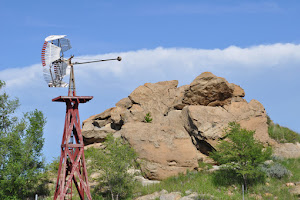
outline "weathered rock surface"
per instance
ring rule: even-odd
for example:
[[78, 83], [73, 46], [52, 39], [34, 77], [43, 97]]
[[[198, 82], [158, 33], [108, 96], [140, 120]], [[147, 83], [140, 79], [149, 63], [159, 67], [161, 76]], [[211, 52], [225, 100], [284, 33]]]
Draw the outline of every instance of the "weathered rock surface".
[[224, 78], [218, 77], [209, 72], [205, 72], [199, 76], [191, 83], [189, 88], [185, 92], [183, 100], [183, 104], [192, 105], [216, 106], [222, 106], [230, 104], [232, 97], [244, 97], [245, 94], [242, 88], [233, 84], [228, 83]]
[[135, 200], [153, 200], [157, 199], [162, 200], [190, 200], [207, 199], [213, 199], [213, 197], [209, 195], [202, 195], [204, 194], [199, 195], [198, 193], [194, 192], [186, 196], [184, 196], [179, 192], [171, 192], [169, 193], [165, 190], [160, 191], [162, 192], [156, 192], [152, 194], [150, 194], [136, 198]]
[[300, 185], [297, 185], [293, 187], [289, 190], [291, 194], [293, 194], [299, 198], [300, 198]]
[[153, 124], [152, 123], [132, 122], [127, 123], [122, 127], [121, 134], [137, 152], [140, 158], [145, 160], [142, 164], [142, 168], [147, 177], [147, 178], [160, 180], [177, 174], [180, 172], [184, 173], [188, 169], [192, 170], [198, 166], [198, 159], [203, 155], [197, 151], [191, 140], [189, 135], [183, 127], [180, 119], [181, 115], [180, 111], [173, 110], [168, 116], [166, 116], [162, 122]]
[[[266, 112], [262, 104], [255, 100], [248, 102], [242, 98], [246, 95], [244, 91], [240, 86], [228, 82], [223, 78], [218, 77], [209, 72], [205, 72], [200, 75], [189, 85], [177, 87], [179, 81], [166, 81], [155, 83], [147, 83], [137, 88], [127, 97], [116, 103], [116, 107], [108, 109], [102, 113], [91, 117], [83, 122], [83, 127], [82, 131], [84, 138], [85, 145], [102, 142], [104, 141], [107, 134], [111, 133], [115, 136], [124, 138], [137, 152], [140, 158], [143, 160], [142, 169], [147, 178], [152, 179], [160, 180], [179, 173], [184, 172], [188, 169], [193, 169], [198, 167], [198, 160], [207, 161], [209, 152], [215, 148], [217, 144], [224, 136], [224, 128], [228, 126], [228, 122], [235, 121], [240, 123], [242, 127], [256, 131], [255, 137], [266, 144], [272, 144], [275, 142], [269, 138], [267, 130], [267, 121]], [[145, 123], [145, 117], [147, 113], [151, 113], [152, 119], [152, 123]]]
[[290, 158], [299, 158], [300, 156], [300, 143], [292, 144], [294, 143], [285, 143], [281, 144], [276, 144], [273, 149], [274, 153], [274, 155], [281, 157]]
[[215, 148], [219, 140], [223, 138], [225, 133], [224, 130], [228, 125], [229, 122], [235, 121], [241, 124], [242, 127], [247, 129], [256, 131], [254, 137], [262, 142], [267, 143], [272, 143], [273, 141], [269, 138], [268, 134], [268, 130], [266, 114], [264, 107], [257, 100], [253, 100], [248, 103], [243, 101], [241, 102], [231, 102], [231, 104], [221, 107], [201, 106], [186, 106], [182, 111], [183, 118], [184, 122], [184, 126], [191, 136], [193, 140], [193, 142], [201, 152], [207, 155], [211, 150]]

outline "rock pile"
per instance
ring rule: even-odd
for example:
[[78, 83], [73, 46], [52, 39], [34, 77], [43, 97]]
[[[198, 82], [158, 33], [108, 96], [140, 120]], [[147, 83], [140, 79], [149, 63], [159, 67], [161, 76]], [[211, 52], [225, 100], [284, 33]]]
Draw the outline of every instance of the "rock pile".
[[207, 195], [199, 194], [195, 192], [188, 191], [184, 192], [188, 195], [184, 196], [183, 197], [182, 193], [178, 192], [174, 192], [168, 193], [168, 191], [164, 190], [162, 190], [162, 191], [147, 195], [136, 198], [135, 200], [153, 200], [157, 199], [162, 200], [190, 200], [207, 199], [213, 199], [213, 197], [209, 195]]
[[[234, 121], [240, 123], [242, 127], [256, 131], [255, 138], [265, 143], [275, 143], [268, 135], [268, 130], [266, 112], [262, 104], [255, 100], [251, 100], [249, 103], [244, 99], [245, 93], [241, 87], [232, 83], [229, 83], [223, 78], [218, 77], [209, 72], [205, 72], [200, 75], [189, 85], [178, 87], [178, 80], [166, 81], [155, 83], [147, 83], [135, 89], [128, 97], [123, 99], [116, 103], [116, 107], [110, 108], [100, 114], [91, 117], [83, 122], [83, 127], [82, 131], [84, 138], [85, 145], [104, 142], [106, 135], [110, 133], [117, 137], [123, 137], [136, 151], [142, 161], [142, 169], [147, 178], [152, 179], [160, 180], [182, 172], [186, 172], [187, 169], [192, 170], [198, 167], [198, 160], [209, 162], [208, 153], [216, 148], [217, 143], [224, 137], [224, 128], [227, 127], [229, 122]], [[146, 123], [145, 117], [147, 113], [151, 113], [152, 123]]]

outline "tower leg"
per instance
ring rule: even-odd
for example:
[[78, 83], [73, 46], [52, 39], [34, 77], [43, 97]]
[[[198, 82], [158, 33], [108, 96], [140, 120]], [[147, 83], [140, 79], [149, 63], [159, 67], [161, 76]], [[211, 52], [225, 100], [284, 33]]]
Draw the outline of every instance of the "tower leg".
[[59, 167], [56, 186], [54, 196], [54, 200], [58, 199], [63, 200], [67, 199], [68, 197], [72, 198], [72, 182], [73, 182], [81, 200], [84, 200], [86, 194], [87, 200], [92, 200], [90, 192], [84, 154], [84, 147], [83, 138], [81, 132], [80, 120], [79, 116], [78, 107], [80, 99], [75, 97], [63, 99], [67, 106], [66, 113], [64, 131], [62, 139], [61, 148], [61, 154]]

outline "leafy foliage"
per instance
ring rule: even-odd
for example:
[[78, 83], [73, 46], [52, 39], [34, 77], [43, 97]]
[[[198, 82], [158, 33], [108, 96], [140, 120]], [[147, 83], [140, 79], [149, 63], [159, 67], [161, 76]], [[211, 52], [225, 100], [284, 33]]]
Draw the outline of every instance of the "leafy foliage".
[[145, 122], [147, 123], [151, 123], [153, 119], [152, 120], [151, 114], [149, 111], [144, 118]]
[[248, 181], [253, 180], [262, 176], [261, 172], [258, 166], [266, 160], [270, 158], [272, 153], [271, 148], [264, 149], [262, 144], [255, 140], [253, 136], [255, 132], [246, 130], [241, 128], [239, 124], [233, 122], [229, 124], [229, 128], [226, 132], [226, 137], [230, 140], [223, 140], [219, 145], [217, 149], [220, 149], [217, 151], [213, 151], [210, 155], [213, 159], [223, 166], [223, 169], [231, 173], [234, 172], [237, 179], [242, 179], [246, 188]]
[[51, 163], [48, 164], [46, 168], [47, 168], [47, 170], [51, 172], [56, 174], [58, 172], [60, 161], [60, 157], [54, 157]]
[[[31, 112], [25, 113], [21, 119], [19, 119], [13, 115], [15, 111], [19, 106], [19, 102], [18, 99], [10, 99], [8, 95], [5, 92], [0, 95], [0, 199], [22, 199], [32, 197], [36, 194], [42, 195], [48, 192], [44, 186], [47, 181], [45, 174], [42, 173], [44, 169], [44, 161], [42, 158], [42, 149], [44, 144], [43, 133], [43, 129], [46, 121], [41, 111], [35, 110]], [[0, 81], [0, 89], [2, 89], [5, 84], [4, 82]]]
[[136, 153], [134, 151], [128, 144], [124, 144], [120, 138], [115, 139], [112, 135], [108, 135], [105, 142], [106, 148], [102, 150], [97, 149], [93, 148], [89, 148], [86, 152], [87, 159], [92, 159], [91, 165], [92, 169], [97, 172], [101, 171], [102, 172], [99, 178], [99, 184], [96, 189], [95, 193], [101, 193], [103, 190], [103, 188], [109, 191], [111, 199], [124, 199], [131, 195], [133, 188], [134, 184], [133, 175], [127, 173], [127, 170], [135, 165], [135, 161], [137, 157]]

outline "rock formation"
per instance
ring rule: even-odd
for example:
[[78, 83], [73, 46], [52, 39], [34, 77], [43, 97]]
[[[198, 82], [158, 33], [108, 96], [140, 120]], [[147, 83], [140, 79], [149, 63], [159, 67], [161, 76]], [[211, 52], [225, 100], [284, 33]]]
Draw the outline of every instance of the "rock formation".
[[[209, 161], [208, 153], [216, 148], [217, 143], [224, 137], [224, 128], [227, 127], [229, 122], [234, 121], [240, 123], [242, 127], [256, 131], [255, 138], [265, 143], [275, 143], [268, 135], [268, 131], [266, 112], [262, 104], [255, 100], [251, 100], [249, 103], [243, 99], [245, 92], [240, 86], [228, 82], [223, 78], [218, 77], [209, 72], [205, 72], [200, 75], [189, 85], [177, 87], [178, 81], [174, 80], [155, 83], [147, 83], [135, 89], [128, 97], [123, 99], [116, 103], [116, 107], [110, 108], [100, 114], [91, 117], [83, 122], [83, 127], [82, 131], [84, 138], [85, 145], [96, 143], [101, 143], [110, 132], [117, 137], [123, 137], [136, 151], [142, 161], [142, 169], [147, 178], [160, 180], [176, 174], [197, 168], [199, 160], [205, 161]], [[145, 119], [146, 113], [151, 113], [152, 123], [146, 123]]]

